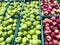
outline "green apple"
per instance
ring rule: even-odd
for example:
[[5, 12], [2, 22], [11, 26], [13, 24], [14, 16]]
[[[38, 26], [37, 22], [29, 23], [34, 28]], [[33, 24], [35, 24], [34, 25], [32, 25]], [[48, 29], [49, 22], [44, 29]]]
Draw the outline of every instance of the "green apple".
[[8, 30], [7, 29], [7, 27], [4, 27], [4, 31]]
[[6, 26], [9, 24], [8, 19], [7, 21], [3, 21], [2, 24]]
[[29, 43], [32, 44], [32, 39], [31, 40], [30, 38]]
[[13, 23], [13, 26], [16, 26], [16, 23]]
[[36, 35], [32, 35], [32, 39], [38, 39], [38, 36]]
[[4, 38], [2, 37], [0, 37], [0, 43], [4, 41]]
[[11, 30], [9, 30], [8, 33], [9, 36], [13, 34], [13, 31]]
[[22, 38], [20, 37], [18, 37], [15, 39], [16, 43], [21, 43]]
[[31, 45], [33, 44], [29, 44], [27, 45]]
[[4, 27], [2, 26], [0, 26], [0, 31], [3, 31]]
[[10, 35], [10, 38], [13, 38], [14, 36], [15, 35]]
[[31, 18], [30, 19], [31, 22], [35, 21], [35, 19]]
[[41, 33], [41, 31], [40, 30], [36, 30], [36, 35], [42, 34]]
[[23, 24], [22, 28], [25, 29], [27, 29], [27, 25], [25, 24]]
[[27, 15], [23, 16], [23, 19], [26, 19], [27, 16], [25, 16]]
[[13, 19], [11, 18], [10, 17], [8, 21], [11, 23], [13, 23]]
[[22, 40], [22, 43], [25, 44], [26, 44], [26, 43], [28, 40], [27, 36], [26, 38], [25, 36]]
[[23, 32], [18, 32], [18, 37], [23, 36]]
[[35, 16], [34, 15], [30, 15], [30, 18], [35, 18]]
[[39, 44], [41, 44], [41, 40], [39, 40]]
[[25, 20], [23, 19], [20, 21], [23, 23], [25, 23]]
[[0, 20], [3, 20], [5, 18], [2, 16], [0, 16]]
[[12, 25], [8, 25], [7, 28], [7, 30], [11, 30], [12, 29]]
[[27, 32], [31, 35], [35, 34], [35, 31], [33, 30], [31, 30]]
[[36, 25], [36, 29], [41, 29], [41, 25]]
[[28, 25], [26, 26], [31, 26], [32, 23], [29, 21], [25, 23]]
[[3, 32], [1, 30], [0, 33], [0, 38], [2, 36]]
[[24, 36], [27, 35], [27, 31], [23, 31], [23, 34]]
[[2, 36], [5, 38], [8, 36], [8, 32], [3, 32]]
[[40, 16], [38, 16], [37, 15], [36, 20], [40, 20]]
[[20, 45], [24, 45], [22, 42]]
[[33, 24], [35, 27], [37, 25], [37, 21], [34, 21]]
[[15, 44], [18, 45], [20, 44]]
[[29, 21], [31, 19], [27, 17], [26, 20], [27, 21]]
[[39, 40], [37, 39], [33, 39], [32, 42], [33, 45], [39, 45]]
[[20, 26], [24, 25], [24, 23], [21, 23]]
[[22, 27], [19, 27], [19, 31], [23, 31]]
[[16, 19], [14, 19], [14, 23], [17, 23], [18, 20]]
[[31, 26], [31, 29], [35, 28], [33, 27], [35, 26]]
[[31, 39], [31, 35], [28, 34], [27, 37], [29, 39]]
[[10, 44], [12, 40], [13, 39], [9, 37], [7, 38], [6, 39], [6, 43], [9, 44]]
[[17, 30], [16, 29], [16, 27], [13, 27], [13, 31]]
[[9, 45], [11, 44], [7, 44], [5, 45]]
[[6, 43], [4, 42], [2, 42], [1, 45], [6, 45]]

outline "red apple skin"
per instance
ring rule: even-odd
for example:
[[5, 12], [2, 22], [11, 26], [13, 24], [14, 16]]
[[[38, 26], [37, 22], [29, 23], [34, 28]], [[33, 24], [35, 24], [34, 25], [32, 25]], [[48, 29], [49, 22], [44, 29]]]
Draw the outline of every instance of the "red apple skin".
[[53, 38], [55, 38], [55, 33], [53, 31], [51, 34], [52, 39]]
[[57, 34], [60, 32], [58, 31], [60, 30], [56, 29], [53, 31]]
[[60, 35], [56, 35], [56, 39], [60, 41]]
[[50, 43], [49, 41], [49, 45], [53, 45], [53, 44], [52, 40]]
[[44, 35], [49, 35], [49, 31], [47, 30], [45, 30], [44, 33]]
[[44, 45], [49, 45], [48, 42], [43, 42], [46, 44]]
[[50, 30], [50, 27], [46, 26], [45, 29], [46, 30]]
[[52, 40], [52, 37], [48, 35], [48, 37], [47, 35], [45, 39], [49, 42]]
[[53, 45], [58, 45], [58, 41], [54, 39], [53, 40]]
[[56, 17], [54, 16], [50, 19], [54, 21], [55, 19], [56, 21]]

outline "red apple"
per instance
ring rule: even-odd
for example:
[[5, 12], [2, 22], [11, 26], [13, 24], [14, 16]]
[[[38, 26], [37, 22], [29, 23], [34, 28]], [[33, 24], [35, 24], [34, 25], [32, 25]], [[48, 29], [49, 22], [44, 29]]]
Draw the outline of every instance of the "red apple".
[[48, 42], [43, 42], [46, 44], [44, 45], [48, 45]]
[[57, 40], [53, 40], [53, 45], [58, 45], [58, 41]]
[[58, 31], [60, 30], [56, 29], [54, 31], [56, 34], [60, 32]]
[[59, 40], [60, 40], [60, 35], [56, 35], [56, 39]]
[[53, 44], [52, 40], [50, 43], [49, 41], [49, 45], [53, 45]]
[[52, 37], [50, 36], [46, 36], [46, 40], [49, 41], [53, 40], [52, 39]]

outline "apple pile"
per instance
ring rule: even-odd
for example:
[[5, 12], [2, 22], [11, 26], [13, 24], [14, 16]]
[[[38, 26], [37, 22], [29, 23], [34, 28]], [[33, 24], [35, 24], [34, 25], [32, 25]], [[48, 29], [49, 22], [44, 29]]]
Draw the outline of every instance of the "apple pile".
[[5, 18], [4, 19], [1, 15], [0, 18], [0, 45], [10, 45], [10, 43], [11, 43], [14, 36], [14, 34], [16, 27], [17, 19], [10, 18], [10, 16], [9, 16]]
[[60, 15], [60, 9], [59, 8], [56, 0], [41, 0], [41, 9], [42, 15]]
[[43, 28], [44, 32], [44, 41], [45, 45], [60, 45], [60, 17], [58, 17], [58, 18], [54, 16], [50, 18], [46, 18], [43, 20], [44, 30]]
[[11, 17], [18, 16], [20, 15], [22, 4], [21, 2], [11, 2], [8, 9], [7, 10], [6, 15], [5, 13], [6, 16], [10, 15]]
[[37, 1], [34, 1], [30, 2], [26, 2], [26, 4], [24, 4], [24, 11], [22, 13], [23, 16], [22, 17], [19, 29], [18, 34], [15, 40], [16, 41], [16, 45], [39, 45], [40, 44], [41, 45], [41, 29], [40, 20], [40, 16], [38, 14], [38, 2]]
[[5, 2], [0, 2], [0, 17], [2, 15], [4, 10], [6, 7], [7, 3]]

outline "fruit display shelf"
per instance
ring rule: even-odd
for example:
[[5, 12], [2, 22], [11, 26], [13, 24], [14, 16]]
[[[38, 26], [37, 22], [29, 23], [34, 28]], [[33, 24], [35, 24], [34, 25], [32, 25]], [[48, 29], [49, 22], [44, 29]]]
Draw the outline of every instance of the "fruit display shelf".
[[45, 17], [47, 16], [43, 17], [42, 16], [42, 20], [43, 32], [43, 37], [44, 45], [56, 45], [54, 44], [59, 45], [60, 45], [60, 16], [53, 16]]
[[[21, 20], [20, 19], [20, 23], [19, 26], [20, 24], [18, 31], [16, 39], [15, 37], [14, 45], [42, 45], [42, 39], [41, 26], [41, 22], [39, 12], [39, 2], [37, 1], [25, 1], [24, 5], [23, 6], [23, 10], [20, 18]], [[33, 5], [36, 4], [35, 6]], [[35, 10], [36, 10], [36, 11], [35, 12]], [[31, 12], [31, 13], [30, 14], [30, 12]]]

